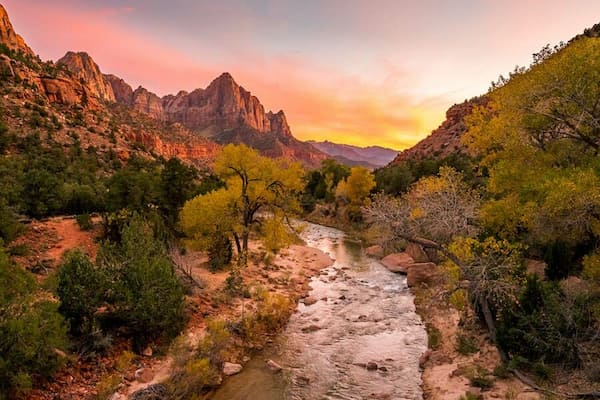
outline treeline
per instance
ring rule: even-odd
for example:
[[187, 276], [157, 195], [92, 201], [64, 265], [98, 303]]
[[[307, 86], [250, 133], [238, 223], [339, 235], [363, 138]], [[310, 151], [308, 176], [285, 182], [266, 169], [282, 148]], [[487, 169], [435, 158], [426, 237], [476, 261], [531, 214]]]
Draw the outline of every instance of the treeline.
[[[364, 210], [367, 221], [384, 228], [382, 239], [417, 243], [437, 251], [445, 261], [446, 281], [450, 303], [464, 311], [472, 310], [488, 330], [511, 369], [528, 369], [543, 379], [551, 378], [554, 366], [569, 369], [583, 367], [589, 382], [598, 381], [600, 349], [598, 334], [600, 330], [600, 159], [597, 154], [600, 147], [600, 38], [581, 37], [567, 46], [547, 47], [537, 55], [531, 67], [518, 69], [488, 92], [489, 103], [479, 108], [467, 119], [468, 131], [463, 140], [473, 158], [452, 157], [435, 162], [408, 163], [378, 171], [378, 188], [389, 195], [379, 194]], [[532, 260], [543, 261], [544, 271], [531, 269]], [[424, 176], [437, 169], [435, 176]]]

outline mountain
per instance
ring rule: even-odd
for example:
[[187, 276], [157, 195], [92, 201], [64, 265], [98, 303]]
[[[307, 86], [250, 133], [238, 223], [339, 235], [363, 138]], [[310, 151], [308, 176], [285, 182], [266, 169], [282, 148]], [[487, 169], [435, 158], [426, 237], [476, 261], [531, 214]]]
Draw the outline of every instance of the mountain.
[[327, 156], [309, 144], [299, 141], [293, 136], [283, 110], [276, 113], [266, 112], [259, 99], [236, 83], [230, 73], [223, 73], [209, 84], [205, 89], [199, 88], [191, 92], [181, 91], [174, 95], [167, 95], [162, 98], [142, 87], [133, 90], [124, 80], [112, 75], [104, 75], [104, 81], [110, 85], [116, 101], [161, 121], [180, 123], [198, 135], [208, 137], [220, 144], [243, 143], [258, 150], [263, 154], [272, 157], [284, 157], [301, 161], [310, 166], [317, 166]]
[[0, 3], [0, 43], [4, 44], [7, 48], [16, 52], [21, 52], [27, 55], [35, 56], [34, 52], [27, 45], [22, 37], [15, 32], [9, 18], [7, 13], [3, 6]]
[[[0, 48], [0, 105], [4, 122], [13, 134], [19, 137], [26, 137], [36, 131], [44, 141], [70, 146], [76, 141], [85, 150], [113, 155], [123, 160], [134, 154], [146, 158], [163, 157], [168, 158], [175, 156], [183, 160], [200, 166], [208, 164], [218, 153], [220, 145], [196, 134], [180, 124], [153, 119], [129, 107], [117, 103], [111, 80], [102, 74], [98, 66], [88, 54], [69, 52], [55, 64], [51, 62], [42, 62], [14, 30], [5, 9], [0, 6]], [[121, 92], [117, 92], [120, 97], [125, 95]]]
[[446, 113], [446, 118], [438, 128], [431, 132], [431, 134], [411, 148], [404, 151], [397, 155], [390, 164], [393, 165], [405, 161], [412, 160], [416, 161], [428, 158], [442, 158], [454, 153], [464, 153], [465, 149], [461, 142], [461, 137], [467, 130], [465, 122], [465, 118], [472, 113], [475, 107], [487, 105], [487, 99], [484, 95], [467, 100], [462, 103], [451, 106]]
[[[0, 75], [14, 81], [25, 83], [51, 104], [77, 108], [86, 115], [90, 112], [99, 112], [127, 114], [128, 126], [121, 126], [117, 129], [129, 139], [142, 140], [151, 147], [147, 151], [164, 151], [170, 154], [177, 148], [184, 150], [183, 158], [188, 158], [193, 154], [210, 154], [221, 145], [232, 143], [243, 143], [270, 157], [284, 157], [299, 161], [308, 166], [318, 166], [327, 156], [309, 144], [298, 140], [293, 135], [283, 112], [266, 112], [259, 99], [236, 83], [230, 73], [224, 73], [215, 79], [204, 89], [196, 89], [191, 92], [181, 91], [175, 95], [161, 97], [140, 86], [134, 90], [127, 82], [115, 75], [103, 74], [100, 68], [90, 55], [84, 52], [68, 52], [55, 64], [51, 62], [43, 63], [14, 30], [5, 9], [0, 6], [0, 41], [5, 47], [0, 49]], [[36, 94], [28, 94], [32, 101]], [[203, 147], [194, 150], [193, 146]]]
[[339, 144], [328, 141], [317, 142], [315, 141], [307, 141], [321, 151], [334, 158], [343, 164], [350, 166], [360, 165], [372, 168], [378, 168], [386, 165], [396, 157], [399, 152], [395, 150], [378, 146], [361, 147], [357, 146], [343, 144]]

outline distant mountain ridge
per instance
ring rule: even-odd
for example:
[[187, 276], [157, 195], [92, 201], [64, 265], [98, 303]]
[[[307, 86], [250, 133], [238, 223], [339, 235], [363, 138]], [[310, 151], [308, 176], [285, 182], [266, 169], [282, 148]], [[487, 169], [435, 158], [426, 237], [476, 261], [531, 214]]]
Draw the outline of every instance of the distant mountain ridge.
[[379, 146], [371, 146], [363, 147], [351, 145], [334, 143], [329, 141], [307, 141], [321, 151], [336, 159], [341, 163], [349, 166], [360, 165], [372, 168], [378, 168], [386, 165], [394, 159], [398, 155], [399, 151]]

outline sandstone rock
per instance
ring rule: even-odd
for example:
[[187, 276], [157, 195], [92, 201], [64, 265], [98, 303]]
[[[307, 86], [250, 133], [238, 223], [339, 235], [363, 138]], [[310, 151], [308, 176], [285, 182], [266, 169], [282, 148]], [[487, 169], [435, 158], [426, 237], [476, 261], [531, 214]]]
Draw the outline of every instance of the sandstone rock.
[[481, 96], [469, 100], [459, 104], [455, 104], [446, 111], [446, 120], [427, 137], [408, 150], [403, 151], [392, 161], [391, 165], [397, 164], [404, 161], [411, 160], [420, 160], [426, 158], [441, 158], [453, 153], [460, 153], [464, 147], [461, 143], [461, 137], [466, 132], [465, 117], [471, 114], [474, 108], [480, 106], [485, 106], [488, 102], [487, 97]]
[[147, 357], [151, 357], [153, 354], [152, 348], [149, 346], [143, 350], [142, 355]]
[[0, 3], [0, 43], [5, 44], [8, 48], [16, 51], [20, 51], [28, 55], [35, 57], [35, 53], [29, 47], [25, 42], [23, 38], [15, 32], [8, 15], [4, 8]]
[[141, 368], [135, 371], [135, 376], [137, 381], [143, 383], [147, 383], [151, 382], [154, 378], [154, 374], [151, 369], [145, 368]]
[[383, 257], [383, 249], [382, 247], [378, 245], [374, 245], [374, 246], [367, 247], [365, 250], [365, 254], [368, 256], [380, 258]]
[[413, 287], [424, 284], [430, 285], [434, 282], [437, 275], [437, 266], [432, 263], [415, 263], [409, 265], [407, 269], [407, 284], [409, 287]]
[[15, 73], [12, 67], [11, 63], [11, 59], [7, 56], [2, 54], [1, 56], [0, 54], [0, 77], [6, 77], [10, 78], [15, 76]]
[[378, 364], [375, 362], [371, 361], [366, 364], [366, 369], [372, 371], [377, 370], [378, 368]]
[[303, 299], [303, 303], [307, 306], [309, 306], [315, 304], [318, 300], [314, 297], [310, 296]]
[[234, 375], [242, 371], [243, 366], [239, 364], [227, 362], [225, 362], [223, 366], [223, 374], [227, 376], [228, 376]]
[[165, 118], [164, 111], [161, 98], [155, 94], [140, 86], [133, 93], [132, 98], [132, 107], [136, 110], [140, 112], [148, 115], [158, 120], [162, 120]]
[[381, 260], [381, 264], [385, 266], [389, 271], [393, 272], [405, 274], [407, 273], [407, 267], [415, 262], [407, 253], [392, 253], [385, 257]]
[[425, 365], [431, 356], [432, 352], [432, 350], [430, 349], [428, 349], [420, 356], [419, 361], [419, 367], [424, 369]]
[[104, 74], [104, 78], [110, 85], [114, 94], [115, 101], [127, 105], [133, 105], [133, 91], [132, 87], [123, 80], [123, 79], [111, 74]]
[[106, 80], [99, 67], [87, 53], [83, 52], [73, 52], [69, 51], [62, 58], [57, 61], [57, 66], [64, 66], [73, 74], [75, 79], [83, 82], [93, 96], [105, 101], [114, 102], [115, 98], [111, 84]]
[[302, 332], [307, 333], [314, 332], [321, 329], [322, 328], [316, 325], [309, 325], [309, 326], [302, 328]]
[[283, 368], [276, 362], [270, 359], [266, 362], [268, 368], [272, 371], [274, 372], [278, 372], [282, 370]]
[[409, 243], [406, 247], [405, 251], [409, 256], [413, 258], [414, 262], [419, 263], [425, 262], [429, 262], [431, 261], [425, 252], [420, 245], [413, 243]]

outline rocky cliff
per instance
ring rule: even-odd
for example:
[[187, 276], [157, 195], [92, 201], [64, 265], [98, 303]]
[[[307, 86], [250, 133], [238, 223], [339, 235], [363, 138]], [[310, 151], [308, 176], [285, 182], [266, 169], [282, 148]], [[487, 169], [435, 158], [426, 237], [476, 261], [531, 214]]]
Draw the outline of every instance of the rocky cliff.
[[91, 95], [99, 99], [110, 102], [115, 102], [115, 96], [110, 82], [106, 80], [99, 67], [87, 53], [83, 52], [73, 52], [69, 51], [62, 58], [57, 61], [57, 66], [63, 66], [72, 73], [74, 78], [80, 82], [88, 88]]
[[15, 32], [9, 18], [7, 13], [3, 6], [0, 3], [0, 42], [8, 47], [8, 48], [17, 52], [22, 52], [28, 55], [35, 56], [35, 53], [27, 45], [22, 37]]
[[130, 106], [137, 111], [145, 114], [157, 120], [181, 124], [200, 136], [209, 137], [220, 144], [243, 143], [258, 150], [263, 154], [272, 157], [285, 157], [301, 161], [311, 166], [318, 166], [327, 156], [307, 143], [302, 142], [294, 138], [283, 110], [276, 113], [266, 112], [259, 99], [236, 83], [230, 73], [224, 73], [211, 82], [206, 89], [199, 88], [191, 92], [181, 91], [176, 94], [160, 97], [142, 87], [132, 91], [131, 87], [118, 77], [104, 76], [112, 87], [117, 102]]
[[465, 122], [466, 116], [470, 115], [474, 108], [486, 104], [488, 99], [484, 96], [473, 98], [462, 103], [451, 106], [446, 113], [446, 118], [438, 128], [431, 132], [431, 134], [411, 148], [399, 153], [397, 157], [391, 162], [391, 165], [410, 160], [421, 160], [427, 158], [441, 158], [449, 155], [453, 153], [461, 153], [466, 152], [461, 142], [461, 138], [467, 129]]

